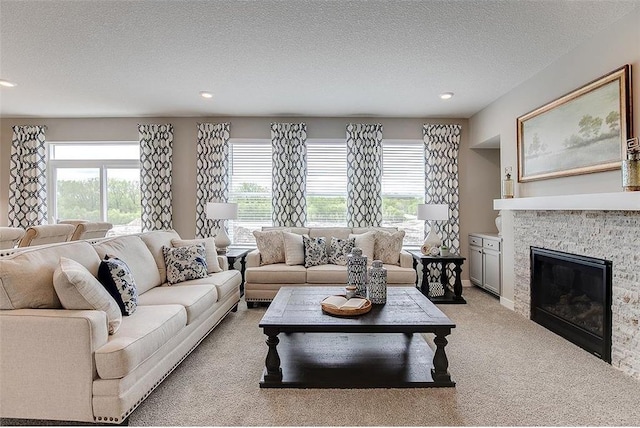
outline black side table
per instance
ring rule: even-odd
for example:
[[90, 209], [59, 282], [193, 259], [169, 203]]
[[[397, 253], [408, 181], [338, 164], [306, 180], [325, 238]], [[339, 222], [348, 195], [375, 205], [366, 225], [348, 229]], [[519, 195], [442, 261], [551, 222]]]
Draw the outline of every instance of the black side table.
[[227, 253], [223, 254], [227, 257], [229, 265], [229, 269], [234, 269], [234, 265], [236, 261], [240, 261], [240, 269], [241, 277], [242, 281], [240, 287], [240, 295], [243, 296], [244, 294], [245, 269], [246, 267], [246, 256], [255, 248], [237, 247], [228, 247]]
[[[446, 256], [429, 256], [425, 255], [419, 250], [407, 250], [413, 257], [413, 266], [417, 271], [417, 263], [421, 262], [423, 271], [422, 284], [418, 284], [418, 278], [416, 281], [416, 287], [420, 288], [421, 292], [430, 299], [433, 303], [442, 303], [465, 304], [466, 300], [462, 296], [462, 283], [461, 279], [462, 265], [466, 258], [454, 254]], [[444, 289], [445, 294], [443, 296], [433, 297], [429, 297], [429, 281], [430, 277], [429, 264], [439, 264], [441, 273], [440, 278], [440, 282]], [[453, 292], [449, 289], [449, 279], [447, 271], [447, 265], [452, 262], [455, 266], [454, 268], [455, 278]]]

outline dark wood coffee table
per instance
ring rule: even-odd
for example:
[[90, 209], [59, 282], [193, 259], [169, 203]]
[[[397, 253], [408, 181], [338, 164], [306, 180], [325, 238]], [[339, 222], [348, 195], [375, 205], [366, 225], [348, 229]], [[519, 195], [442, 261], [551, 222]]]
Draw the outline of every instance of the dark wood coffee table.
[[[259, 324], [267, 338], [268, 350], [260, 386], [270, 388], [338, 388], [447, 387], [455, 386], [448, 371], [448, 361], [445, 351], [446, 337], [456, 325], [418, 290], [412, 287], [388, 287], [386, 305], [374, 305], [370, 313], [350, 318], [332, 316], [322, 312], [320, 303], [326, 296], [344, 293], [344, 287], [305, 287], [281, 287]], [[412, 333], [434, 333], [435, 354], [421, 335]]]

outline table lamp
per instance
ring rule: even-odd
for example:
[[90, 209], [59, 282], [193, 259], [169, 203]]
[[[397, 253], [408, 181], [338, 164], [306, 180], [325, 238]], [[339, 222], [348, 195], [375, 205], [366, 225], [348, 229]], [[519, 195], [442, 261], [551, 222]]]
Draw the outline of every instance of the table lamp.
[[238, 215], [238, 203], [207, 202], [206, 213], [207, 219], [216, 220], [221, 220], [219, 226], [219, 233], [217, 233], [214, 240], [218, 253], [223, 254], [227, 252], [227, 248], [231, 243], [226, 231], [226, 219], [236, 219]]
[[430, 230], [421, 248], [421, 252], [426, 255], [438, 255], [440, 252], [440, 247], [442, 244], [442, 240], [436, 231], [434, 226], [436, 221], [449, 220], [449, 208], [447, 204], [419, 204], [418, 207], [417, 218], [421, 220], [428, 220], [430, 224]]

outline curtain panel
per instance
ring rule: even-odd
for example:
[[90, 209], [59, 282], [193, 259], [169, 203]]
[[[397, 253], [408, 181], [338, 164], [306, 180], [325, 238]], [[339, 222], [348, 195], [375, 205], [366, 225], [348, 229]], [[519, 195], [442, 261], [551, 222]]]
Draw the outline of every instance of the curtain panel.
[[13, 132], [9, 175], [8, 226], [26, 228], [33, 225], [46, 224], [48, 220], [47, 203], [46, 151], [45, 140], [46, 126], [35, 125], [13, 126]]
[[[423, 129], [423, 135], [425, 147], [425, 204], [447, 204], [449, 208], [449, 219], [445, 221], [438, 221], [435, 225], [436, 230], [442, 238], [445, 245], [449, 246], [451, 253], [460, 254], [460, 229], [458, 159], [461, 131], [461, 126], [453, 124], [424, 124]], [[455, 276], [451, 271], [449, 277], [452, 281]], [[447, 269], [452, 270], [451, 265]]]
[[216, 235], [220, 229], [222, 221], [207, 219], [206, 214], [206, 208], [207, 202], [228, 202], [229, 192], [229, 151], [230, 123], [221, 123], [217, 124], [207, 123], [198, 123], [196, 171], [196, 228], [195, 235], [197, 239]]
[[306, 192], [307, 156], [306, 142], [307, 138], [307, 128], [305, 123], [271, 123], [272, 152], [272, 205], [273, 209], [272, 218], [273, 226], [304, 227], [307, 219]]
[[152, 124], [142, 125], [138, 125], [140, 147], [141, 203], [142, 212], [141, 217], [142, 231], [172, 229], [172, 194], [171, 190], [172, 176], [172, 154], [173, 126], [169, 124]]
[[382, 168], [382, 124], [348, 124], [346, 130], [347, 158], [347, 227], [372, 227], [380, 226], [382, 219], [382, 201], [381, 190]]

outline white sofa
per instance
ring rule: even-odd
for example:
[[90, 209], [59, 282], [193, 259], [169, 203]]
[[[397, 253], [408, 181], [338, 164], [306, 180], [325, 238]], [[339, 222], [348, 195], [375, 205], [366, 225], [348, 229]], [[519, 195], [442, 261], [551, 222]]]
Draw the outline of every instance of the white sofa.
[[[347, 280], [346, 266], [331, 264], [325, 264], [306, 268], [304, 265], [289, 265], [285, 263], [261, 264], [261, 255], [258, 248], [247, 255], [245, 276], [244, 297], [249, 308], [258, 303], [272, 301], [281, 286], [304, 286], [313, 285], [317, 286], [326, 285], [346, 284]], [[307, 235], [312, 238], [325, 237], [328, 246], [332, 238], [345, 239], [352, 235], [360, 235], [373, 230], [391, 233], [399, 231], [393, 227], [380, 228], [321, 227], [303, 228], [305, 227], [290, 228], [262, 227], [263, 231], [275, 231], [280, 230], [302, 235]], [[407, 251], [400, 251], [397, 264], [386, 264], [382, 265], [387, 269], [387, 285], [392, 286], [416, 286], [416, 272], [413, 266], [413, 258]], [[369, 257], [368, 262], [372, 262], [374, 257]]]
[[[0, 417], [108, 423], [121, 423], [207, 335], [231, 311], [236, 310], [240, 297], [241, 276], [238, 271], [228, 269], [226, 258], [218, 257], [222, 271], [202, 278], [168, 286], [162, 248], [180, 237], [173, 231], [155, 231], [142, 234], [103, 239], [93, 244], [87, 241], [77, 241], [7, 251], [0, 258]], [[106, 253], [124, 260], [131, 269], [138, 292], [138, 307], [132, 315], [122, 317], [122, 322], [115, 334], [109, 336], [106, 313], [98, 310], [71, 310], [63, 309], [54, 289], [52, 276], [62, 256], [75, 260], [96, 276], [100, 262]]]

